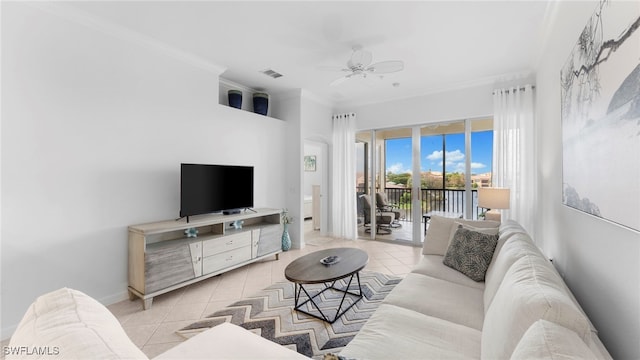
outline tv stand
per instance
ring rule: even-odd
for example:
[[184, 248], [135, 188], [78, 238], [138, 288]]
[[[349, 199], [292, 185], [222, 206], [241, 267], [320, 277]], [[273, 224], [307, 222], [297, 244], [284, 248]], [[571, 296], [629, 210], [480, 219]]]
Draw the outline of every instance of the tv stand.
[[[281, 252], [281, 238], [283, 227], [279, 209], [256, 209], [254, 213], [245, 212], [231, 215], [214, 214], [191, 216], [188, 223], [185, 218], [129, 226], [128, 253], [128, 290], [130, 299], [142, 298], [144, 310], [150, 309], [154, 297], [257, 261], [273, 256], [278, 260]], [[195, 238], [185, 235], [185, 230], [195, 227], [199, 235]], [[236, 228], [233, 224], [242, 220], [242, 228]]]

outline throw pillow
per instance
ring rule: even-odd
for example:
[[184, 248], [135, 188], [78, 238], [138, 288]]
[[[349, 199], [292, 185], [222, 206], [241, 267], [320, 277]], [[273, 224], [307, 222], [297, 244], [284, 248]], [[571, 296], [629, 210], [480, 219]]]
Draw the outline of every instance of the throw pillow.
[[460, 221], [455, 221], [451, 229], [447, 245], [447, 249], [450, 244], [458, 229], [461, 227], [465, 229], [489, 235], [497, 235], [499, 232], [499, 227], [493, 227], [487, 228], [474, 226], [467, 223], [464, 223]]
[[486, 272], [492, 259], [498, 240], [498, 235], [491, 235], [466, 229], [461, 226], [457, 229], [443, 260], [444, 264], [464, 274], [476, 282], [484, 281]]
[[433, 215], [430, 220], [429, 228], [426, 234], [423, 250], [423, 254], [428, 255], [443, 255], [446, 251], [449, 239], [450, 232], [454, 219]]
[[470, 220], [449, 218], [435, 215], [432, 215], [430, 220], [423, 247], [423, 255], [439, 255], [444, 256], [448, 248], [452, 235], [452, 228], [454, 234], [458, 227], [453, 225], [458, 223], [470, 226], [477, 229], [493, 229], [497, 232], [500, 225], [499, 222], [483, 220]]

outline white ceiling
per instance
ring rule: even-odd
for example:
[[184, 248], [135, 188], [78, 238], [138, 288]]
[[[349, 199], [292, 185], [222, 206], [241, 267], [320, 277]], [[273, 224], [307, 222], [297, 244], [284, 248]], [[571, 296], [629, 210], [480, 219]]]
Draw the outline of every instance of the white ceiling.
[[[365, 2], [361, 1], [343, 2], [300, 1], [274, 2], [167, 1], [115, 2], [73, 2], [74, 7], [97, 18], [155, 39], [174, 49], [226, 68], [224, 77], [252, 88], [274, 93], [301, 88], [335, 105], [343, 105], [382, 101], [490, 82], [508, 81], [529, 75], [533, 72], [541, 39], [543, 25], [549, 1], [421, 1], [406, 2], [386, 1]], [[373, 53], [373, 62], [388, 60], [403, 60], [405, 68], [402, 72], [385, 75], [382, 79], [375, 76], [364, 79], [356, 78], [336, 86], [328, 85], [343, 73], [323, 70], [322, 66], [344, 66], [356, 44]], [[285, 76], [273, 80], [259, 72], [269, 67]]]

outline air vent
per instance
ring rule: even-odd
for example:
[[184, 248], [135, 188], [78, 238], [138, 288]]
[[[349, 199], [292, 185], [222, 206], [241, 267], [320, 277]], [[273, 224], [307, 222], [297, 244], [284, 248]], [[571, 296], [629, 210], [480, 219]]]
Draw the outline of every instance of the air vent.
[[283, 76], [283, 75], [271, 69], [267, 69], [262, 71], [260, 71], [264, 74], [270, 77], [275, 79]]

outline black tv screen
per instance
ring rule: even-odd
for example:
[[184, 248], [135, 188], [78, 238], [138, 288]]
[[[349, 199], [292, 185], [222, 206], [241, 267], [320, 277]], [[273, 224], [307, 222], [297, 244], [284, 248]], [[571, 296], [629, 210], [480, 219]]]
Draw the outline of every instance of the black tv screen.
[[250, 166], [216, 165], [198, 164], [183, 164], [181, 166], [181, 176], [180, 217], [249, 208], [253, 207], [253, 179], [254, 169]]

